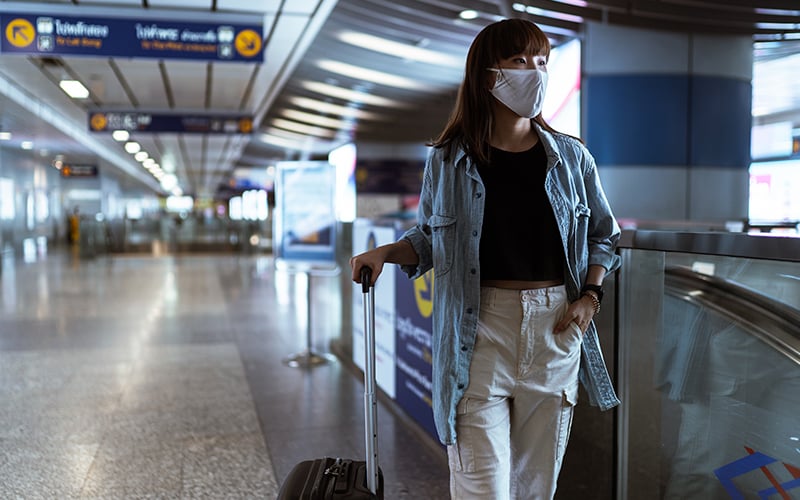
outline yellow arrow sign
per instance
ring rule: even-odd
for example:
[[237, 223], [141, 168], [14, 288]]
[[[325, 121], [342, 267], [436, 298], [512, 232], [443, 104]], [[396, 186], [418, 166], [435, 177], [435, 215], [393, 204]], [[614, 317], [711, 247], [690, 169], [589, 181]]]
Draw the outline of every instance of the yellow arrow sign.
[[19, 18], [13, 20], [7, 24], [5, 32], [6, 39], [15, 47], [24, 48], [34, 42], [36, 33], [33, 25], [28, 20]]
[[261, 38], [259, 34], [252, 30], [243, 30], [235, 37], [235, 46], [238, 53], [245, 57], [253, 57], [260, 51], [262, 44]]

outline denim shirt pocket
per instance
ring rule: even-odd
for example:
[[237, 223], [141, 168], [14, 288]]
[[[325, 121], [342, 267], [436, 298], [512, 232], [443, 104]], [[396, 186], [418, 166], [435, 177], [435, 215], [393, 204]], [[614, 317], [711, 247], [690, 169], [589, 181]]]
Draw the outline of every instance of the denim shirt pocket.
[[456, 230], [456, 218], [444, 215], [432, 215], [427, 222], [431, 230], [433, 258], [433, 267], [437, 276], [443, 276], [451, 270], [454, 261]]

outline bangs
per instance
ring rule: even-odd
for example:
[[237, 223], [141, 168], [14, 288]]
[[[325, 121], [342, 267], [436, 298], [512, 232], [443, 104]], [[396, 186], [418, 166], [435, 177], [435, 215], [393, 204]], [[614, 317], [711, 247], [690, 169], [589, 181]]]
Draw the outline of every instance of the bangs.
[[551, 46], [548, 38], [534, 23], [518, 19], [508, 19], [497, 24], [505, 24], [505, 26], [498, 26], [496, 33], [494, 46], [496, 49], [494, 55], [498, 61], [512, 56], [518, 54], [539, 55], [541, 54], [549, 57]]

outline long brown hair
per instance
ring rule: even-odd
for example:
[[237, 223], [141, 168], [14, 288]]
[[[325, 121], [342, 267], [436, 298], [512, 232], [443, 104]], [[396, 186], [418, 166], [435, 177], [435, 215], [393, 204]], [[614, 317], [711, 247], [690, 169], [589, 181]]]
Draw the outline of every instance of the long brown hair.
[[[451, 153], [454, 147], [462, 147], [473, 160], [485, 164], [488, 160], [488, 144], [493, 121], [492, 103], [494, 98], [490, 92], [487, 68], [497, 68], [500, 61], [516, 54], [529, 53], [549, 57], [551, 46], [548, 38], [536, 24], [528, 20], [513, 18], [492, 23], [481, 30], [472, 42], [467, 57], [464, 78], [458, 92], [457, 100], [447, 124], [439, 136], [428, 145], [439, 148], [446, 147]], [[532, 119], [549, 131], [553, 131], [540, 114]]]

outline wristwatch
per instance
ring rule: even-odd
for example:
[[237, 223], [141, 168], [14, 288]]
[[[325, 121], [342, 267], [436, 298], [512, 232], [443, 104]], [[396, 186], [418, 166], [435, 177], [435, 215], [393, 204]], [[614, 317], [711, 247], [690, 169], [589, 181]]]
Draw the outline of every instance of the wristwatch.
[[602, 302], [603, 297], [604, 293], [602, 287], [603, 286], [591, 284], [585, 284], [580, 291], [582, 295], [588, 291], [594, 292], [597, 296], [598, 303]]

